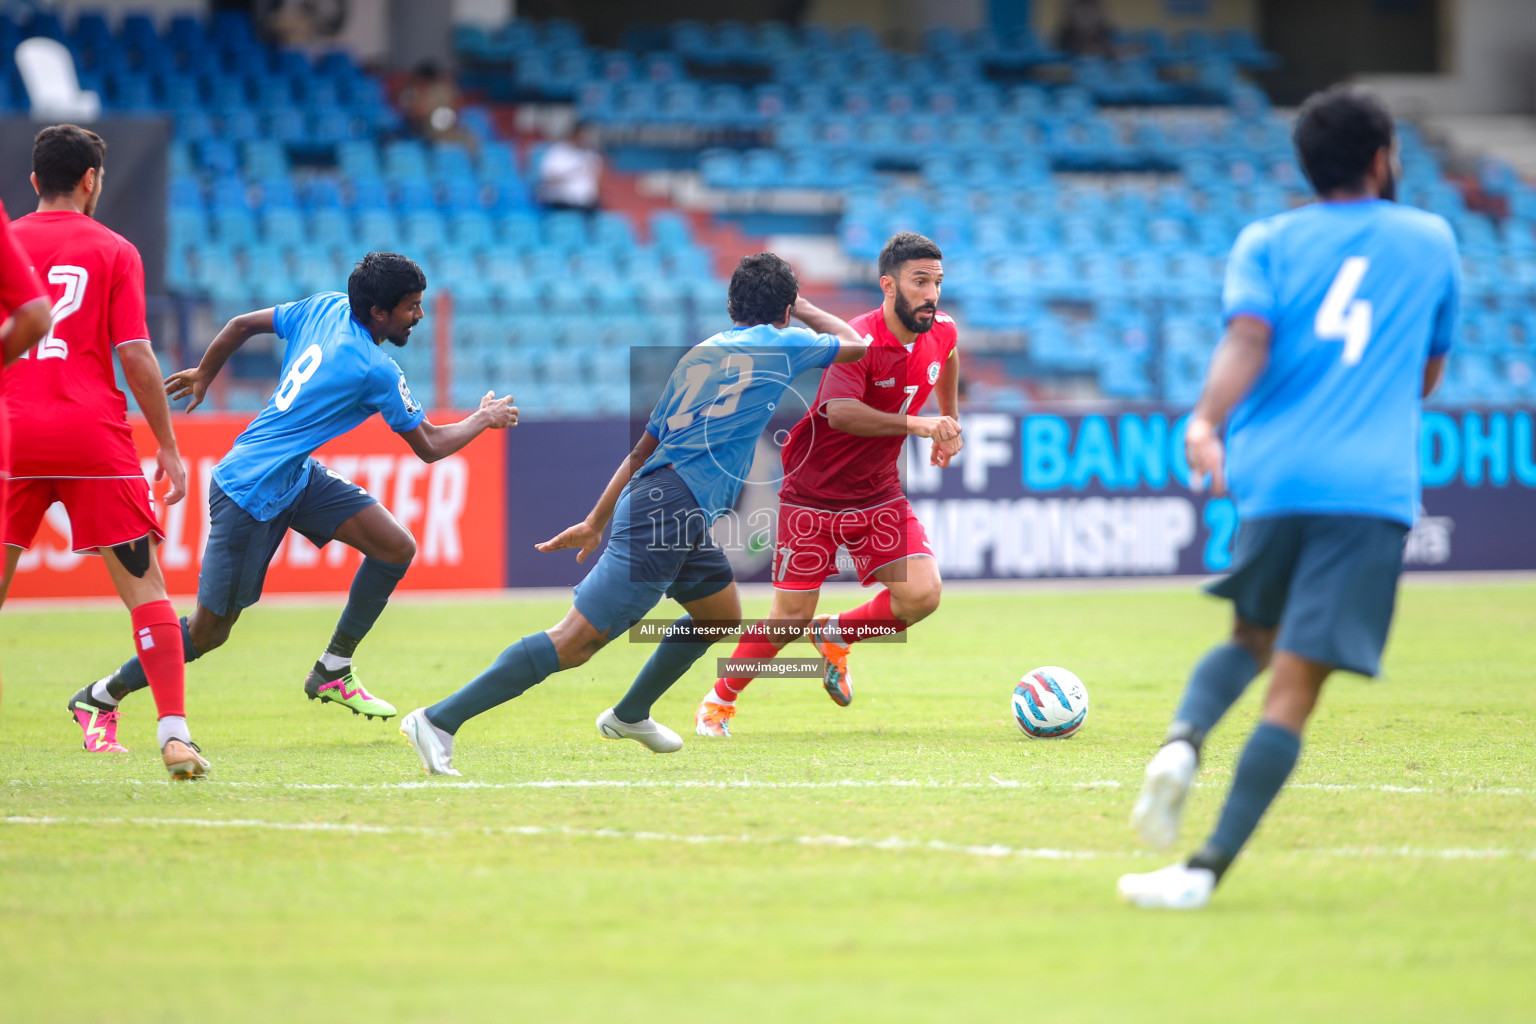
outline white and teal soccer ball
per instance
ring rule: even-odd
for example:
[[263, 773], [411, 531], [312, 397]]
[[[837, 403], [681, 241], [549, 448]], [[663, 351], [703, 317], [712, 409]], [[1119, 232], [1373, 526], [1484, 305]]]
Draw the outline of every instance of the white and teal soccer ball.
[[1026, 673], [1015, 687], [1012, 698], [1012, 709], [1015, 720], [1025, 735], [1034, 738], [1064, 738], [1073, 735], [1085, 722], [1089, 708], [1088, 692], [1080, 679], [1072, 672], [1056, 666], [1044, 666]]

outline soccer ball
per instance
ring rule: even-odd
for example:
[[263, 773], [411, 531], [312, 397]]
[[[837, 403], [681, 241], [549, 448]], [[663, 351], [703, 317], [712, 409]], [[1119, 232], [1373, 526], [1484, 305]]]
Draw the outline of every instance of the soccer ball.
[[1089, 708], [1087, 689], [1078, 677], [1066, 669], [1054, 666], [1044, 666], [1026, 673], [1015, 687], [1012, 698], [1012, 709], [1015, 720], [1025, 734], [1033, 738], [1063, 738], [1073, 735], [1085, 722]]

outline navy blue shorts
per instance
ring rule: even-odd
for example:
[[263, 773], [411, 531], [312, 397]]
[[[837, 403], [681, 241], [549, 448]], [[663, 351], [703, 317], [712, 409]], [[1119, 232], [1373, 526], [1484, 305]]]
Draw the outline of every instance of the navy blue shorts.
[[735, 581], [729, 560], [712, 538], [709, 520], [684, 482], [671, 467], [664, 467], [633, 481], [615, 507], [612, 533], [607, 546], [589, 574], [576, 586], [574, 606], [595, 628], [612, 638], [643, 618], [665, 596], [684, 604], [715, 594]]
[[1312, 514], [1244, 520], [1239, 526], [1231, 572], [1206, 588], [1210, 593], [1233, 601], [1237, 618], [1264, 628], [1279, 629], [1274, 647], [1318, 663], [1368, 676], [1376, 676], [1392, 619], [1407, 527], [1396, 521], [1364, 516]]
[[258, 520], [228, 497], [215, 483], [210, 485], [209, 509], [210, 529], [199, 577], [198, 604], [221, 616], [253, 605], [259, 600], [267, 568], [291, 527], [320, 548], [330, 541], [341, 524], [365, 508], [377, 504], [377, 499], [359, 486], [311, 459], [308, 465], [308, 481], [295, 502], [268, 521]]

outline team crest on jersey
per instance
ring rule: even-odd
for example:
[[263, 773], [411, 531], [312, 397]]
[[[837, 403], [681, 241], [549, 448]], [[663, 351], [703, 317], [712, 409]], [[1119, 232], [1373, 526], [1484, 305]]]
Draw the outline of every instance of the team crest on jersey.
[[934, 386], [939, 378], [941, 370], [940, 364], [936, 361], [929, 364], [927, 371], [928, 383]]
[[398, 389], [407, 413], [413, 415], [420, 411], [420, 405], [414, 399], [411, 393], [403, 373], [398, 380]]

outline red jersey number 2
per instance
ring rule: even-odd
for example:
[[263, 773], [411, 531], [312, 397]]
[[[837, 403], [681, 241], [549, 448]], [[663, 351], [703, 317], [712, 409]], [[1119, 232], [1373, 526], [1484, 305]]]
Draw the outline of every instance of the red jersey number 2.
[[64, 293], [54, 304], [51, 311], [51, 326], [37, 346], [34, 353], [23, 353], [23, 359], [29, 355], [36, 359], [63, 358], [68, 357], [68, 344], [64, 339], [57, 337], [56, 332], [62, 322], [82, 307], [89, 278], [89, 272], [80, 266], [59, 265], [49, 268], [47, 278], [50, 284], [64, 284]]

